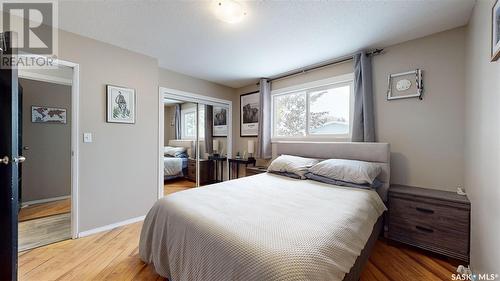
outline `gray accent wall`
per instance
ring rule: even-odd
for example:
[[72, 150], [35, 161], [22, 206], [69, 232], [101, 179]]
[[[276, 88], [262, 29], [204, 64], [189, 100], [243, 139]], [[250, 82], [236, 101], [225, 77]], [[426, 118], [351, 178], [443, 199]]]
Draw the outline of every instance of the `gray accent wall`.
[[468, 196], [471, 202], [471, 264], [474, 271], [478, 273], [499, 273], [500, 267], [500, 220], [498, 216], [500, 212], [500, 190], [497, 177], [500, 165], [500, 61], [490, 63], [491, 21], [491, 12], [495, 1], [491, 0], [477, 1], [467, 29], [466, 38], [466, 73], [465, 142], [465, 179]]
[[[70, 195], [71, 189], [71, 86], [31, 80], [21, 78], [19, 81], [23, 88], [23, 121], [22, 125], [23, 135], [23, 147], [30, 148], [22, 152], [27, 159], [22, 165], [22, 198], [23, 202], [45, 199]], [[44, 106], [67, 109], [67, 124], [53, 123], [32, 123], [31, 118], [31, 106]]]

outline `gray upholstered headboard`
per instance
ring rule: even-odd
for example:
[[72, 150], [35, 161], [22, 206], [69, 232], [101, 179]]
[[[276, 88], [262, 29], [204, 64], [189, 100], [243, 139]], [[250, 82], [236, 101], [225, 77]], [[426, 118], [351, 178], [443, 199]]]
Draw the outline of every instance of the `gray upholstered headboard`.
[[290, 155], [294, 155], [304, 157], [323, 159], [330, 159], [334, 158], [339, 159], [346, 159], [380, 163], [382, 168], [382, 173], [378, 178], [385, 183], [383, 186], [377, 190], [382, 199], [385, 201], [387, 200], [387, 194], [390, 183], [390, 145], [387, 143], [373, 143], [351, 142], [281, 142], [273, 144], [273, 158], [283, 154]]

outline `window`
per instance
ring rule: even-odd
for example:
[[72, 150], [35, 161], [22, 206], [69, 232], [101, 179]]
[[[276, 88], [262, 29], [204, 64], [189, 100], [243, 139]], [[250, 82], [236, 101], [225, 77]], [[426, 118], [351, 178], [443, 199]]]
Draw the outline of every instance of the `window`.
[[[181, 123], [182, 139], [196, 139], [196, 106], [189, 108], [181, 110]], [[204, 140], [205, 119], [204, 108], [200, 107], [199, 114], [199, 138]]]
[[353, 82], [352, 75], [346, 75], [326, 80], [316, 82], [305, 85], [297, 86], [301, 90], [291, 89], [272, 92], [273, 114], [273, 139], [309, 139], [327, 137], [349, 138], [351, 134], [351, 126], [353, 98]]

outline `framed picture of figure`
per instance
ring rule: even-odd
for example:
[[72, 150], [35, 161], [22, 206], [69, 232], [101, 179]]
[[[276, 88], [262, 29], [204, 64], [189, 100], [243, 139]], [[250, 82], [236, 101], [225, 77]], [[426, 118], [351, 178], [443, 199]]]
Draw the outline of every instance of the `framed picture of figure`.
[[500, 1], [498, 0], [497, 0], [494, 5], [492, 9], [492, 32], [491, 61], [497, 61], [500, 57]]
[[255, 92], [249, 93], [240, 96], [240, 137], [254, 137], [258, 135], [258, 129], [260, 109], [259, 98], [259, 91]]
[[125, 123], [134, 124], [135, 122], [136, 103], [135, 94], [135, 89], [108, 85], [106, 86], [107, 98], [107, 123]]
[[214, 106], [213, 109], [213, 137], [227, 137], [228, 135], [228, 126], [227, 117], [228, 111], [227, 113], [227, 108]]

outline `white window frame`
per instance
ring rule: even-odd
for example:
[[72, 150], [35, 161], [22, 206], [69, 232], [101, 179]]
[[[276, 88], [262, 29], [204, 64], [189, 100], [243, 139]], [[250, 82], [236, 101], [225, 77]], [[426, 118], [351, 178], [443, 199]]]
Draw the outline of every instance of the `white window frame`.
[[[350, 73], [329, 78], [306, 83], [289, 87], [273, 90], [271, 92], [271, 100], [272, 116], [271, 129], [272, 135], [271, 142], [290, 141], [323, 141], [327, 140], [334, 141], [351, 141], [352, 135], [352, 131], [354, 104], [354, 73]], [[318, 88], [330, 86], [336, 86], [341, 87], [348, 84], [351, 84], [351, 91], [349, 101], [349, 134], [309, 134], [309, 125], [310, 121], [309, 110], [310, 105], [309, 102], [309, 95], [307, 92]], [[286, 137], [280, 136], [275, 136], [275, 104], [274, 100], [276, 96], [289, 94], [306, 91], [306, 135], [304, 136], [290, 136]]]
[[[194, 113], [194, 114], [195, 126], [194, 124], [195, 132], [198, 127], [199, 138], [200, 140], [204, 140], [204, 134], [201, 134], [199, 128], [199, 111], [197, 114], [197, 110], [198, 106], [194, 106], [186, 109], [181, 109], [181, 139], [186, 140], [196, 140], [196, 132], [194, 136], [186, 136], [185, 125], [185, 115]], [[204, 109], [200, 109], [200, 111], [204, 111]]]

